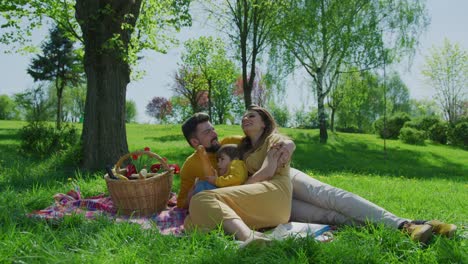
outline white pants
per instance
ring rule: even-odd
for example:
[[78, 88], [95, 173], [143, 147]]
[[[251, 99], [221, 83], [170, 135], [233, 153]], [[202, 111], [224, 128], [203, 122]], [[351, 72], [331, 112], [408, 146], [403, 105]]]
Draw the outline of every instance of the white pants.
[[291, 168], [290, 174], [293, 187], [293, 195], [291, 217], [291, 221], [337, 225], [348, 224], [361, 225], [367, 222], [377, 224], [381, 223], [388, 227], [397, 228], [402, 222], [411, 220], [398, 217], [373, 203], [357, 195], [321, 182], [298, 170]]

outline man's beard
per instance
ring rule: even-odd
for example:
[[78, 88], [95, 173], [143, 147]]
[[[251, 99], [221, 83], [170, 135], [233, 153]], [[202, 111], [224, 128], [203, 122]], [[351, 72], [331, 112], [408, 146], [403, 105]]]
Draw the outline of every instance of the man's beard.
[[212, 145], [211, 147], [207, 148], [206, 147], [206, 152], [213, 153], [215, 153], [219, 150], [220, 146], [221, 145]]

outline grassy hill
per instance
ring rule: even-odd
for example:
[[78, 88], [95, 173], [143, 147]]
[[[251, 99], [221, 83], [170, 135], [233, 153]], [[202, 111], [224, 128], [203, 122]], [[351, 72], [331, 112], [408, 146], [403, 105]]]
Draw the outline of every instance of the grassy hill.
[[[180, 238], [159, 235], [155, 230], [143, 230], [136, 225], [122, 223], [117, 224], [104, 219], [97, 221], [88, 221], [79, 216], [69, 217], [58, 223], [50, 223], [27, 218], [24, 214], [50, 206], [54, 194], [68, 191], [75, 183], [80, 186], [84, 196], [94, 195], [107, 191], [102, 173], [88, 174], [70, 165], [68, 161], [75, 158], [67, 152], [41, 159], [19, 154], [19, 139], [16, 132], [26, 123], [13, 121], [0, 121], [0, 244], [0, 262], [20, 262], [31, 263], [40, 262], [95, 263], [120, 262], [206, 263], [223, 261], [229, 263], [283, 263], [287, 262], [302, 263], [338, 262], [359, 263], [380, 262], [443, 263], [467, 263], [467, 234], [465, 230], [468, 217], [468, 151], [427, 142], [424, 146], [407, 145], [395, 140], [388, 140], [386, 144], [387, 152], [383, 151], [384, 141], [373, 135], [330, 133], [329, 143], [323, 145], [318, 142], [318, 130], [286, 129], [279, 130], [294, 140], [297, 147], [293, 157], [293, 166], [322, 181], [358, 194], [400, 216], [415, 219], [439, 219], [459, 225], [458, 237], [450, 240], [436, 236], [426, 248], [412, 242], [400, 232], [382, 227], [344, 228], [337, 233], [332, 243], [316, 243], [311, 239], [293, 239], [276, 243], [271, 247], [261, 250], [256, 249], [237, 251], [233, 240], [217, 231], [207, 235], [191, 234]], [[181, 164], [193, 150], [189, 148], [180, 131], [180, 125], [150, 125], [128, 124], [127, 129], [128, 143], [131, 151], [149, 146], [153, 152], [168, 158], [169, 162]], [[219, 137], [243, 133], [238, 126], [216, 126]], [[179, 180], [176, 175], [173, 190], [178, 190]]]

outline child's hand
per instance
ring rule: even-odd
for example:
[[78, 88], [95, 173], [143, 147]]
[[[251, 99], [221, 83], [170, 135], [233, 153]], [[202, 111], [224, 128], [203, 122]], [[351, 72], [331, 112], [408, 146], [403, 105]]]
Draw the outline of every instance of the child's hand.
[[206, 180], [210, 183], [214, 185], [215, 185], [217, 178], [217, 176], [210, 176], [206, 177]]

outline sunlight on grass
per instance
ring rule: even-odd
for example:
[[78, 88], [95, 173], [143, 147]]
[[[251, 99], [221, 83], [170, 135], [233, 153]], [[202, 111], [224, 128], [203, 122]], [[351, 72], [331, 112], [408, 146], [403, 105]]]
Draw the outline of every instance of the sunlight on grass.
[[[387, 140], [387, 154], [383, 150], [383, 141], [374, 135], [331, 133], [329, 141], [326, 145], [318, 143], [318, 131], [301, 129], [279, 129], [295, 141], [296, 147], [292, 162], [293, 166], [326, 183], [354, 192], [400, 216], [415, 219], [438, 219], [459, 224], [460, 235], [451, 240], [436, 236], [426, 248], [411, 242], [409, 237], [398, 231], [378, 226], [367, 226], [359, 228], [343, 227], [336, 234], [333, 243], [317, 243], [312, 239], [289, 239], [260, 250], [254, 247], [240, 252], [232, 237], [224, 235], [220, 229], [208, 234], [194, 233], [179, 237], [161, 235], [155, 230], [142, 230], [137, 224], [115, 223], [104, 218], [90, 221], [79, 215], [65, 218], [61, 221], [49, 222], [27, 218], [26, 214], [34, 210], [42, 209], [52, 204], [54, 193], [64, 193], [78, 185], [85, 197], [107, 192], [103, 172], [87, 173], [67, 164], [67, 156], [62, 154], [53, 155], [43, 160], [18, 154], [19, 142], [16, 132], [26, 123], [10, 121], [0, 121], [0, 244], [0, 263], [59, 263], [199, 263], [257, 263], [335, 263], [339, 262], [358, 263], [467, 263], [466, 231], [460, 229], [467, 226], [468, 210], [468, 151], [427, 142], [424, 146], [407, 145], [395, 140]], [[150, 147], [153, 152], [168, 159], [169, 163], [183, 164], [185, 158], [193, 152], [182, 135], [179, 125], [148, 125], [128, 124], [127, 129], [129, 151]], [[219, 137], [243, 134], [239, 126], [216, 126]], [[173, 190], [177, 191], [179, 187], [179, 177], [175, 174]]]

